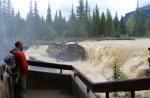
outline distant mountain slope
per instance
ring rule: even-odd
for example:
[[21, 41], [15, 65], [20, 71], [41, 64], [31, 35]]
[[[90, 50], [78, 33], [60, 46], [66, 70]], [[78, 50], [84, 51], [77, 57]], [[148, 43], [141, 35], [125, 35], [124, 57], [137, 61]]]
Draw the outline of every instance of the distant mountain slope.
[[[150, 20], [150, 5], [146, 5], [148, 6], [145, 6], [141, 8], [139, 8], [140, 13], [143, 13], [142, 12], [142, 8], [144, 10], [145, 14], [145, 18], [149, 18]], [[133, 12], [126, 13], [124, 18], [125, 20], [126, 21], [127, 21], [131, 14], [132, 16], [132, 14], [135, 15], [136, 11], [131, 11]], [[141, 15], [142, 14], [140, 14], [140, 15]]]

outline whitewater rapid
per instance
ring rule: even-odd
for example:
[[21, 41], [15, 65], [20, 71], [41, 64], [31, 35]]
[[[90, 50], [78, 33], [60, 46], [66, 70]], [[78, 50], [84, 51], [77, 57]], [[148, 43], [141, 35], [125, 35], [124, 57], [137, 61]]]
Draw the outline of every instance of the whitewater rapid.
[[[149, 65], [147, 60], [149, 56], [148, 47], [150, 47], [150, 39], [138, 39], [134, 40], [116, 40], [96, 41], [92, 41], [78, 42], [79, 45], [83, 46], [86, 52], [87, 57], [87, 61], [64, 62], [59, 61], [50, 57], [49, 56], [47, 52], [48, 46], [49, 45], [31, 46], [25, 53], [28, 60], [31, 57], [33, 57], [37, 59], [38, 60], [47, 61], [45, 62], [60, 63], [67, 64], [75, 66], [77, 68], [93, 81], [96, 82], [102, 82], [107, 81], [106, 77], [110, 77], [112, 74], [112, 68], [115, 64], [119, 66], [128, 77], [131, 78], [145, 77], [146, 73], [144, 72], [149, 69]], [[149, 96], [150, 92], [149, 91], [144, 94]], [[71, 43], [66, 43], [69, 44]]]
[[112, 41], [114, 40], [106, 41], [91, 41], [79, 42], [78, 44], [84, 47], [88, 60], [86, 61], [66, 62], [62, 62], [55, 59], [49, 57], [48, 52], [47, 54], [48, 45], [32, 46], [25, 52], [27, 59], [28, 59], [31, 57], [33, 57], [37, 59], [38, 60], [40, 60], [48, 62], [59, 63], [70, 64], [76, 67], [85, 74], [91, 79], [95, 82], [104, 81], [106, 80], [104, 76], [110, 76], [112, 72], [112, 68], [115, 64], [119, 65], [124, 72], [130, 77], [132, 78], [141, 77], [145, 75], [145, 70], [149, 68], [147, 60], [148, 56], [148, 47], [150, 47], [150, 39], [140, 39], [136, 40], [126, 40]]

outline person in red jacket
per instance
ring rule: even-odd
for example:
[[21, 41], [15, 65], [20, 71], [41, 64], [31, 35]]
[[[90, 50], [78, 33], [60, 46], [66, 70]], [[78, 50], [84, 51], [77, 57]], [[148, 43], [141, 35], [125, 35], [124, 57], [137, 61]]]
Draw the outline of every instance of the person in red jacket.
[[18, 78], [17, 81], [17, 83], [14, 83], [14, 98], [25, 98], [26, 83], [26, 77], [28, 70], [28, 66], [26, 58], [24, 53], [22, 52], [23, 48], [23, 43], [21, 41], [17, 41], [15, 44], [15, 47], [9, 52], [12, 54], [14, 54], [16, 63], [16, 66], [18, 66], [20, 72], [15, 76], [13, 77], [13, 81], [16, 81], [16, 77]]

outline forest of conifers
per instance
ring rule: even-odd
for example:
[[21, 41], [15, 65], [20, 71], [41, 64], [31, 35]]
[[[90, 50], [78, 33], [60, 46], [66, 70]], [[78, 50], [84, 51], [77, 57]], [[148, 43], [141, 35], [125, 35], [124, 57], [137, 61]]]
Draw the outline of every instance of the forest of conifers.
[[113, 19], [113, 17], [109, 9], [108, 8], [106, 13], [102, 12], [100, 14], [99, 7], [96, 5], [94, 9], [90, 9], [90, 7], [87, 0], [84, 2], [83, 0], [79, 0], [79, 4], [76, 8], [76, 10], [73, 9], [75, 9], [73, 5], [70, 11], [70, 14], [69, 19], [66, 20], [62, 12], [61, 14], [61, 9], [56, 11], [56, 14], [54, 15], [51, 14], [51, 10], [50, 3], [47, 4], [47, 13], [46, 17], [44, 17], [38, 13], [38, 5], [35, 1], [33, 4], [32, 0], [29, 4], [30, 4], [29, 12], [28, 12], [26, 17], [24, 18], [22, 17], [20, 12], [15, 12], [13, 6], [12, 8], [11, 0], [0, 0], [0, 37], [4, 39], [4, 37], [10, 40], [18, 39], [27, 40], [46, 40], [50, 41], [55, 39], [56, 38], [60, 37], [61, 38], [93, 38], [110, 37], [114, 37], [131, 36], [136, 37], [145, 36], [149, 36], [150, 34], [150, 21], [149, 19], [145, 19], [144, 15], [144, 11], [139, 11], [139, 4], [137, 3], [136, 13], [135, 15], [131, 15], [129, 19], [126, 21], [124, 21], [124, 17], [122, 15], [120, 19], [117, 13], [116, 14]]

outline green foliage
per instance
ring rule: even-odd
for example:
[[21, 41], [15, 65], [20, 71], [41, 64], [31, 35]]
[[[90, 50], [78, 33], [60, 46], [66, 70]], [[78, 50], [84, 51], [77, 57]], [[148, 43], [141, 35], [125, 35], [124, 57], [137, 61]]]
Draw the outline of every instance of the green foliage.
[[93, 12], [92, 26], [92, 37], [98, 37], [100, 34], [100, 18], [98, 6], [96, 4], [96, 7], [94, 11]]
[[117, 30], [114, 34], [115, 39], [116, 38], [120, 38], [121, 36], [120, 32], [118, 31]]
[[[125, 74], [121, 69], [119, 65], [115, 64], [114, 63], [113, 69], [112, 76], [108, 77], [104, 76], [107, 80], [111, 81], [112, 80], [116, 81], [119, 80], [124, 80], [130, 78], [126, 75]], [[114, 92], [113, 94], [112, 92], [112, 96], [115, 98], [126, 98], [131, 96], [130, 92]], [[139, 97], [141, 95], [137, 95], [137, 94], [135, 95]]]
[[100, 26], [100, 35], [102, 36], [106, 36], [106, 18], [104, 13], [103, 11], [101, 15]]
[[79, 0], [79, 6], [77, 8], [77, 16], [78, 28], [78, 32], [77, 33], [78, 37], [82, 37], [81, 38], [85, 36], [85, 15], [84, 2], [83, 0]]
[[115, 32], [118, 31], [119, 31], [119, 21], [117, 11], [114, 19], [114, 28]]
[[127, 77], [117, 64], [116, 63], [113, 67], [112, 79], [114, 80], [118, 80], [127, 79]]
[[120, 23], [120, 34], [122, 35], [126, 35], [127, 34], [126, 29], [125, 20], [124, 22], [124, 18], [125, 17], [121, 16]]
[[[127, 79], [128, 78], [120, 68], [119, 66], [115, 64], [113, 67], [113, 71], [112, 76], [111, 78], [116, 81], [117, 80]], [[123, 98], [122, 94], [121, 93], [123, 92], [114, 92], [113, 95], [115, 98]], [[129, 97], [129, 93], [125, 93], [125, 97]]]
[[106, 36], [110, 36], [113, 37], [114, 31], [114, 25], [112, 17], [109, 9], [107, 9], [107, 26], [106, 24], [107, 27]]
[[126, 23], [126, 28], [129, 36], [134, 36], [134, 33], [132, 32], [134, 32], [135, 20], [133, 15], [132, 14]]
[[145, 16], [144, 11], [143, 9], [141, 18], [140, 23], [140, 36], [145, 36], [146, 35], [145, 28]]
[[139, 4], [138, 0], [137, 1], [137, 5], [135, 18], [135, 22], [133, 35], [135, 36], [139, 36], [140, 34], [140, 28], [139, 30], [140, 26], [140, 17], [139, 8]]
[[137, 5], [136, 14], [135, 16], [131, 16], [125, 24], [124, 17], [123, 17], [119, 20], [117, 13], [117, 11], [113, 20], [109, 9], [107, 9], [107, 13], [102, 12], [101, 16], [97, 4], [93, 12], [92, 16], [91, 14], [91, 10], [88, 3], [88, 0], [84, 2], [83, 0], [79, 0], [79, 4], [75, 12], [73, 6], [72, 7], [71, 13], [69, 19], [70, 20], [66, 20], [61, 11], [61, 9], [57, 11], [56, 12], [53, 19], [52, 18], [52, 17], [50, 5], [48, 2], [47, 13], [46, 17], [40, 16], [38, 10], [38, 6], [36, 2], [35, 2], [33, 6], [32, 1], [30, 1], [29, 13], [28, 11], [27, 16], [26, 18], [22, 18], [20, 12], [15, 13], [14, 10], [16, 10], [12, 7], [11, 0], [0, 0], [0, 27], [1, 33], [0, 31], [1, 36], [0, 37], [6, 36], [5, 38], [7, 41], [6, 37], [8, 36], [8, 39], [13, 40], [19, 39], [20, 40], [27, 41], [48, 40], [50, 41], [61, 38], [65, 39], [70, 38], [74, 39], [75, 38], [83, 38], [81, 39], [88, 38], [94, 38], [98, 39], [104, 37], [112, 37], [119, 38], [123, 36], [146, 36], [150, 35], [149, 30], [150, 32], [150, 20], [145, 20], [144, 11], [141, 14], [138, 8], [138, 2]]

